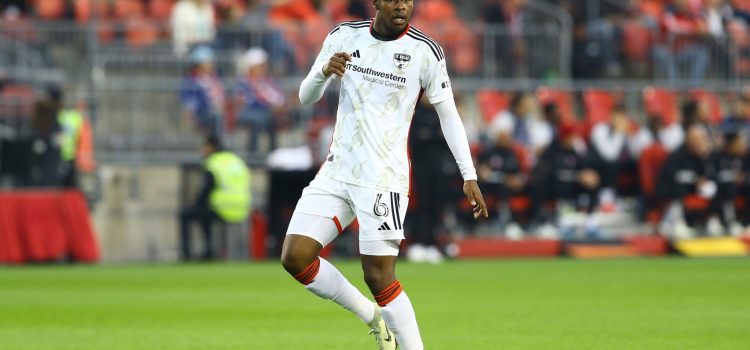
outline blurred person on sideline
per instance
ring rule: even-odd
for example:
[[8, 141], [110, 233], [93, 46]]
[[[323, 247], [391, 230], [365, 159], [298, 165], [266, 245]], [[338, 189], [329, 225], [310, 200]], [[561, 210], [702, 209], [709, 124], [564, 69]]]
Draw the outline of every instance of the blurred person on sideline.
[[638, 173], [634, 143], [638, 127], [627, 117], [623, 106], [616, 106], [612, 111], [608, 122], [597, 123], [591, 130], [590, 141], [596, 161], [598, 170], [602, 177], [602, 190], [600, 194], [600, 203], [605, 211], [611, 211], [616, 209], [616, 195], [633, 195], [638, 191], [637, 182], [632, 180], [632, 184], [625, 185], [618, 182], [622, 175], [636, 180]]
[[[505, 222], [503, 231], [509, 239], [521, 239], [529, 225], [533, 210], [522, 212], [513, 209], [510, 203], [512, 198], [522, 196], [528, 197], [532, 195], [528, 177], [523, 168], [523, 161], [520, 157], [513, 140], [511, 134], [508, 130], [498, 129], [496, 124], [488, 132], [491, 144], [478, 156], [478, 174], [481, 187], [486, 189], [487, 194], [499, 199], [502, 205], [506, 206], [510, 213], [509, 222]], [[490, 214], [491, 218], [499, 213], [495, 212]]]
[[734, 104], [733, 113], [725, 117], [720, 124], [719, 128], [722, 132], [726, 133], [733, 129], [745, 133], [746, 137], [750, 138], [750, 96], [746, 93], [742, 93], [737, 99]]
[[447, 200], [448, 191], [445, 184], [449, 182], [449, 174], [452, 167], [451, 153], [440, 128], [440, 120], [435, 109], [425, 97], [419, 102], [412, 120], [408, 141], [409, 145], [415, 202], [416, 206], [412, 217], [414, 221], [409, 230], [409, 245], [407, 253], [407, 257], [410, 261], [438, 263], [442, 262], [443, 257], [438, 248], [437, 236], [442, 228], [443, 216], [443, 210]]
[[633, 138], [632, 145], [634, 153], [640, 159], [641, 152], [650, 146], [655, 143], [661, 144], [668, 152], [672, 152], [682, 145], [684, 141], [684, 130], [681, 124], [676, 122], [665, 125], [664, 118], [660, 115], [649, 115], [646, 119], [645, 125], [637, 130]]
[[536, 99], [532, 94], [525, 92], [517, 92], [511, 99], [508, 109], [500, 112], [493, 119], [492, 124], [492, 128], [500, 131], [506, 131], [510, 132], [514, 141], [519, 144], [536, 153], [547, 146], [549, 144], [551, 136], [544, 131], [550, 131], [543, 125], [544, 123], [535, 118], [534, 114], [536, 107]]
[[253, 153], [258, 152], [258, 140], [262, 131], [267, 132], [269, 139], [269, 150], [276, 149], [276, 139], [277, 119], [285, 117], [287, 100], [284, 92], [281, 88], [279, 82], [268, 74], [268, 56], [265, 50], [258, 48], [251, 48], [238, 59], [238, 70], [241, 75], [240, 80], [235, 90], [235, 102], [237, 106], [239, 124], [248, 127], [250, 132], [248, 143], [248, 152]]
[[665, 75], [668, 80], [673, 81], [684, 78], [679, 74], [682, 67], [686, 68], [688, 73], [686, 77], [692, 84], [700, 84], [704, 78], [710, 63], [710, 56], [709, 49], [704, 41], [709, 34], [706, 23], [702, 17], [691, 8], [690, 0], [674, 0], [661, 19], [662, 34], [661, 43], [653, 48], [653, 54], [658, 74]]
[[743, 213], [736, 211], [736, 199], [745, 193], [743, 192], [747, 186], [747, 180], [745, 172], [747, 168], [748, 149], [747, 138], [746, 134], [737, 130], [724, 132], [722, 136], [724, 140], [722, 148], [715, 154], [716, 168], [717, 174], [716, 179], [718, 188], [714, 203], [714, 210], [718, 213], [722, 226], [730, 233], [737, 235], [742, 232]]
[[174, 51], [177, 56], [183, 56], [196, 46], [201, 45], [213, 45], [216, 34], [216, 28], [214, 9], [210, 0], [179, 0], [173, 5], [170, 21]]
[[61, 168], [63, 168], [60, 147], [60, 141], [61, 127], [57, 117], [59, 110], [59, 105], [50, 99], [42, 99], [34, 102], [31, 118], [31, 154], [28, 155], [29, 159], [30, 171], [28, 178], [19, 178], [21, 186], [38, 187], [58, 187], [62, 184]]
[[209, 135], [215, 134], [220, 136], [223, 132], [223, 123], [225, 99], [225, 92], [221, 81], [214, 70], [214, 51], [206, 46], [198, 46], [190, 54], [191, 65], [186, 76], [181, 83], [180, 98], [184, 117], [191, 120], [198, 129], [202, 130], [204, 134]]
[[599, 224], [595, 210], [598, 205], [598, 194], [601, 183], [600, 176], [596, 169], [590, 153], [585, 146], [578, 126], [570, 121], [560, 125], [557, 138], [542, 154], [534, 170], [534, 197], [536, 202], [540, 204], [550, 201], [554, 201], [557, 209], [552, 211], [546, 210], [540, 212], [543, 216], [539, 219], [546, 224], [553, 224], [564, 238], [573, 238], [577, 228], [575, 223], [569, 221], [569, 214], [582, 210], [586, 214], [583, 225], [587, 237], [596, 238], [599, 234]]
[[190, 230], [192, 222], [200, 223], [204, 239], [204, 249], [201, 256], [201, 260], [209, 260], [217, 258], [213, 245], [212, 224], [216, 222], [235, 223], [244, 221], [247, 217], [251, 207], [250, 173], [245, 161], [233, 153], [224, 149], [218, 137], [211, 135], [206, 138], [202, 147], [202, 153], [205, 160], [202, 186], [192, 206], [181, 209], [179, 214], [181, 258], [186, 261], [193, 260]]
[[691, 235], [693, 230], [698, 229], [701, 233], [705, 227], [712, 212], [712, 202], [717, 194], [716, 171], [715, 164], [712, 158], [712, 143], [706, 129], [695, 123], [687, 129], [685, 143], [667, 158], [658, 177], [657, 195], [664, 200], [672, 202], [671, 212], [670, 216], [674, 222], [674, 234], [680, 237]]
[[58, 111], [57, 115], [58, 123], [60, 127], [59, 140], [59, 144], [62, 162], [61, 166], [62, 186], [68, 188], [76, 188], [80, 187], [79, 178], [79, 170], [91, 172], [94, 166], [92, 140], [92, 133], [90, 121], [86, 117], [79, 109], [73, 108], [64, 108], [64, 98], [62, 90], [57, 86], [50, 86], [47, 90], [50, 100], [55, 104]]

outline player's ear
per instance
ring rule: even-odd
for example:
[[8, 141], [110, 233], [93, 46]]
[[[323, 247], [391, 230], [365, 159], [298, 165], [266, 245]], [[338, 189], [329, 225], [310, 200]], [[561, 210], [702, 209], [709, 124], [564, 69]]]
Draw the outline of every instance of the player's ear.
[[379, 6], [379, 2], [381, 1], [377, 0], [373, 0], [373, 5], [375, 8], [375, 9], [379, 11], [380, 10]]

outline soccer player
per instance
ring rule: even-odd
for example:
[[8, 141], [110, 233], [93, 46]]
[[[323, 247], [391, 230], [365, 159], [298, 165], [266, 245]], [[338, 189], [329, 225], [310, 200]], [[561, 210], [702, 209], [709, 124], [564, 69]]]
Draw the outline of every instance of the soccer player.
[[[299, 96], [302, 103], [307, 104], [318, 101], [332, 80], [341, 80], [341, 89], [334, 135], [327, 160], [316, 177], [303, 192], [289, 225], [281, 256], [283, 267], [310, 291], [325, 299], [331, 300], [357, 315], [372, 331], [380, 349], [396, 349], [396, 342], [403, 350], [422, 350], [423, 346], [412, 304], [395, 275], [396, 260], [404, 234], [402, 225], [408, 201], [410, 167], [407, 151], [407, 135], [416, 104], [423, 93], [435, 107], [438, 113], [442, 130], [464, 178], [464, 192], [474, 209], [474, 218], [487, 217], [487, 209], [476, 181], [477, 177], [463, 126], [454, 102], [442, 48], [424, 34], [409, 24], [413, 8], [413, 0], [373, 0], [377, 12], [374, 19], [342, 23], [330, 32], [310, 72], [301, 84]], [[332, 265], [318, 255], [322, 248], [334, 240], [356, 217], [360, 224], [359, 245], [365, 281], [377, 304], [373, 304]]]

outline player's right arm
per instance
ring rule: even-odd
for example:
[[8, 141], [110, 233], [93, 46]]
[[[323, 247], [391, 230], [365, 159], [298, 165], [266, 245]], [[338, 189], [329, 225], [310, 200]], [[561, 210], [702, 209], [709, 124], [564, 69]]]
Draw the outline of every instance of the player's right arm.
[[339, 36], [342, 30], [334, 30], [324, 41], [323, 46], [306, 78], [302, 81], [299, 92], [299, 97], [302, 104], [309, 104], [319, 101], [331, 80], [330, 78], [334, 75], [341, 77], [345, 74], [346, 68], [346, 63], [351, 60], [351, 56], [343, 52], [339, 52], [338, 44], [340, 39]]

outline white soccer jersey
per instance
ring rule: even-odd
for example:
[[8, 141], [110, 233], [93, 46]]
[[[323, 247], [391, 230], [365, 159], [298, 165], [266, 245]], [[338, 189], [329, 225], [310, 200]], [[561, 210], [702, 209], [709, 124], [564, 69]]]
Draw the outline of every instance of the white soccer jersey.
[[371, 35], [372, 20], [340, 23], [327, 37], [311, 71], [321, 74], [323, 67], [336, 52], [347, 52], [353, 57], [342, 80], [335, 130], [329, 154], [320, 172], [339, 181], [386, 191], [408, 194], [410, 170], [407, 141], [410, 127], [416, 104], [423, 92], [432, 104], [453, 98], [443, 50], [439, 45], [415, 28], [409, 27], [401, 37], [391, 41], [380, 41]]

